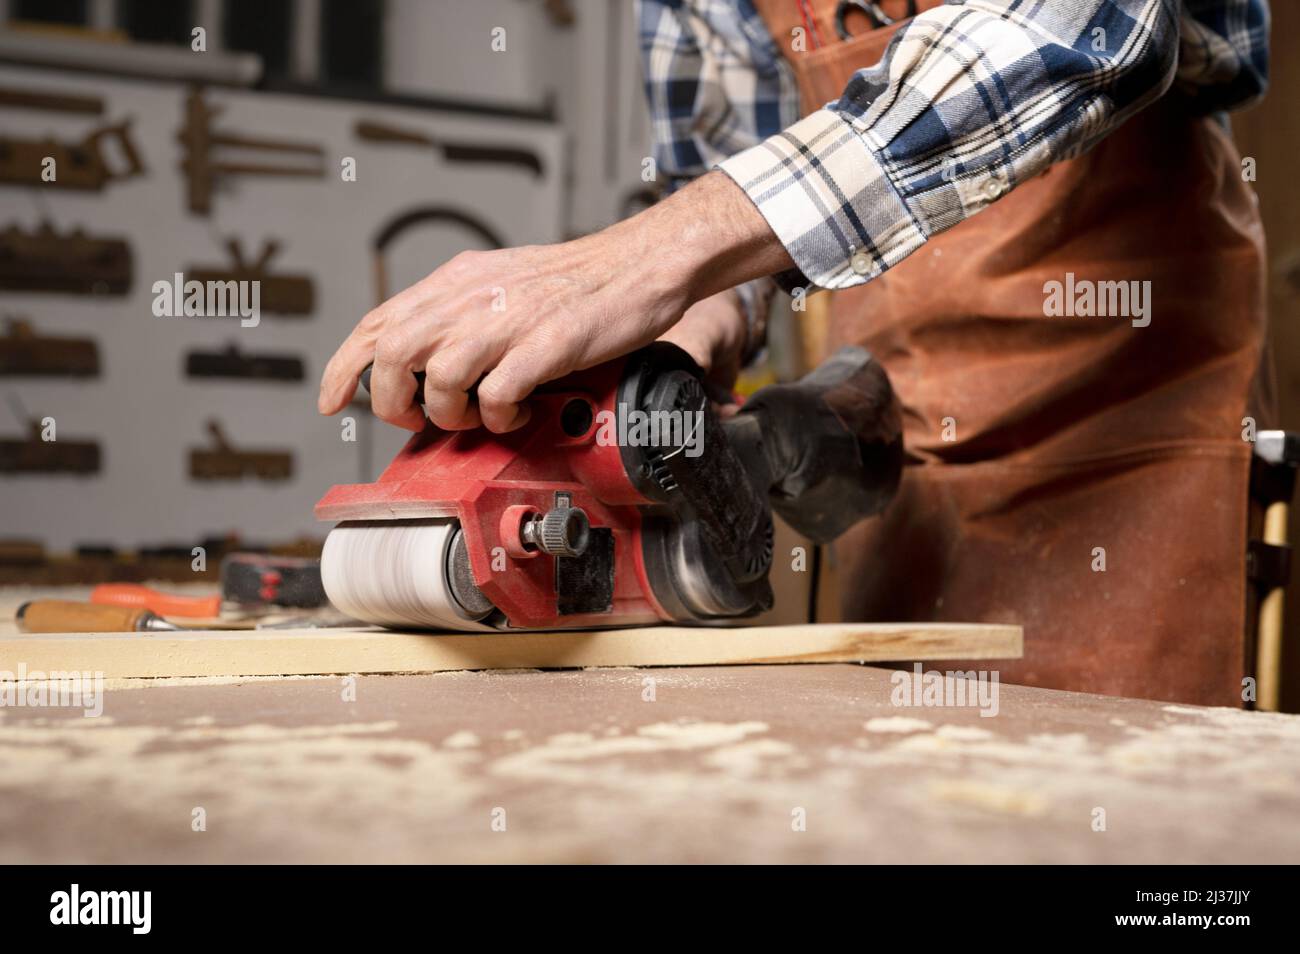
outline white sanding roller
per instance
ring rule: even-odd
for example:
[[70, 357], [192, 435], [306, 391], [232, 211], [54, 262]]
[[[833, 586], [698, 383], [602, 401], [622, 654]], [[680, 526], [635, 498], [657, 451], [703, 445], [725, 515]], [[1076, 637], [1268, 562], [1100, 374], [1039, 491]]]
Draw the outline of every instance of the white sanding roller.
[[494, 628], [478, 622], [487, 612], [476, 615], [463, 607], [453, 594], [449, 578], [449, 558], [459, 527], [456, 519], [431, 519], [410, 521], [380, 521], [339, 525], [326, 536], [321, 562], [322, 583], [334, 607], [349, 616], [387, 626], [484, 631]]

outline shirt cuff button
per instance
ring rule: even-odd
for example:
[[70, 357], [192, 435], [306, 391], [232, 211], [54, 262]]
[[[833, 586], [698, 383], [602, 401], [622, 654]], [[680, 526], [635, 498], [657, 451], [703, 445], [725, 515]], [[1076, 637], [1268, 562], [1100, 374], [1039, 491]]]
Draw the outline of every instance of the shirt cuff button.
[[990, 201], [997, 200], [1006, 190], [1006, 186], [1002, 179], [996, 176], [992, 176], [985, 181], [982, 187], [982, 191], [985, 197]]
[[858, 250], [853, 252], [850, 259], [850, 264], [854, 272], [859, 275], [867, 275], [871, 269], [871, 262], [869, 257], [865, 251]]

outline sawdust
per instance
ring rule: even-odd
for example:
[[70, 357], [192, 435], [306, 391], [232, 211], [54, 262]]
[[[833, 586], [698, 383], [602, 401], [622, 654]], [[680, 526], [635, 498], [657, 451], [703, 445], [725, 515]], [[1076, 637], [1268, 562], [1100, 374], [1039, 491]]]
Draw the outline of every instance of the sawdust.
[[951, 725], [945, 725], [936, 730], [936, 734], [940, 739], [963, 741], [979, 741], [994, 738], [994, 734], [986, 729], [971, 726]]
[[[1155, 840], [1178, 846], [1160, 857], [1200, 861], [1246, 851], [1280, 860], [1298, 846], [1252, 834], [1251, 818], [1275, 818], [1300, 789], [1300, 719], [1192, 709], [1194, 716], [1145, 706], [1147, 728], [1112, 729], [1090, 742], [1071, 721], [1050, 723], [1063, 731], [1021, 735], [1027, 723], [1009, 702], [1003, 716], [971, 725], [964, 715], [938, 712], [912, 732], [857, 728], [876, 721], [845, 712], [827, 722], [828, 742], [777, 713], [765, 721], [662, 720], [639, 726], [625, 718], [619, 736], [581, 712], [529, 748], [525, 728], [494, 729], [474, 747], [448, 747], [454, 720], [429, 742], [398, 737], [394, 722], [373, 720], [322, 728], [325, 736], [260, 723], [250, 729], [187, 719], [164, 729], [59, 718], [0, 723], [0, 832], [23, 817], [13, 806], [52, 793], [78, 805], [78, 818], [97, 831], [129, 830], [156, 854], [171, 830], [190, 840], [189, 811], [203, 805], [227, 859], [258, 843], [317, 860], [417, 859], [432, 851], [463, 859], [610, 860], [613, 831], [637, 842], [644, 857], [663, 855], [662, 825], [672, 824], [675, 856], [724, 843], [737, 861], [827, 857], [828, 845], [874, 844], [891, 860], [926, 849], [950, 860], [976, 861], [1025, 831], [1037, 832], [1038, 860], [1110, 860], [1121, 843], [1133, 859]], [[65, 848], [56, 852], [43, 831], [38, 838], [0, 840], [0, 857], [10, 861], [81, 857]], [[511, 837], [488, 834], [485, 805], [508, 807]], [[1103, 806], [1121, 839], [1097, 837], [1088, 826], [1093, 806]], [[791, 832], [791, 810], [807, 811], [807, 833]], [[135, 843], [118, 843], [115, 858], [134, 858]], [[444, 677], [492, 684], [482, 674], [451, 674]], [[1230, 761], [1208, 755], [1226, 746], [1236, 751]], [[1234, 792], [1233, 808], [1225, 815], [1223, 791]], [[833, 838], [815, 836], [833, 822]]]
[[[1214, 729], [1233, 734], [1256, 737], [1266, 736], [1300, 742], [1300, 715], [1246, 710], [1223, 707], [1209, 707], [1203, 708], [1168, 705], [1162, 707], [1162, 711], [1173, 715], [1194, 716]], [[1195, 728], [1185, 723], [1186, 728]]]
[[892, 717], [878, 717], [867, 720], [864, 724], [865, 731], [876, 733], [908, 733], [920, 731], [927, 731], [932, 728], [932, 724], [925, 720], [900, 716]]
[[[716, 749], [704, 755], [702, 762], [712, 768], [746, 778], [751, 778], [766, 774], [773, 770], [773, 760], [786, 760], [795, 753], [794, 747], [784, 742], [773, 739], [757, 739]], [[781, 766], [782, 769], [793, 766]]]
[[[434, 783], [440, 811], [463, 811], [481, 795], [482, 786], [466, 772], [463, 754], [442, 752], [425, 743], [389, 736], [397, 724], [390, 721], [290, 728], [261, 724], [238, 726], [106, 726], [87, 733], [76, 719], [60, 725], [0, 725], [0, 793], [48, 792], [84, 803], [93, 817], [104, 792], [111, 791], [116, 812], [135, 816], [132, 828], [174, 831], [176, 839], [189, 837], [193, 808], [204, 807], [210, 832], [220, 826], [226, 838], [251, 844], [284, 838], [284, 819], [334, 817], [345, 806], [349, 825], [320, 827], [305, 833], [321, 856], [347, 857], [371, 834], [380, 845], [398, 838], [393, 819], [415, 817], [427, 803]], [[196, 747], [196, 740], [215, 744]]]
[[1028, 744], [1037, 748], [1068, 754], [1081, 754], [1086, 752], [1090, 746], [1087, 736], [1082, 733], [1069, 733], [1067, 734], [1038, 734], [1030, 735], [1027, 739]]
[[990, 811], [1019, 816], [1038, 817], [1048, 813], [1049, 801], [1038, 793], [990, 783], [966, 780], [946, 780], [932, 783], [930, 787], [931, 796], [940, 801], [963, 804]]
[[[494, 776], [541, 781], [583, 784], [600, 781], [620, 787], [627, 782], [618, 765], [628, 759], [675, 752], [712, 752], [744, 741], [750, 736], [765, 734], [769, 727], [763, 722], [722, 723], [716, 722], [661, 722], [642, 726], [629, 735], [597, 737], [589, 733], [563, 733], [551, 736], [544, 743], [499, 757], [487, 766], [488, 772]], [[751, 762], [754, 752], [719, 754], [722, 759], [733, 758]], [[593, 773], [593, 764], [598, 770], [606, 770], [603, 776]], [[661, 786], [665, 780], [661, 775], [655, 782]]]

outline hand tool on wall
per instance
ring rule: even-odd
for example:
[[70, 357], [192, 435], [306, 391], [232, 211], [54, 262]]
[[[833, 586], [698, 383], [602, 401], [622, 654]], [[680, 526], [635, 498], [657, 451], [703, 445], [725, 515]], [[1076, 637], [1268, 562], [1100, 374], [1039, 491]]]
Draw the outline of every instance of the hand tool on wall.
[[264, 480], [286, 480], [293, 474], [293, 456], [291, 452], [262, 450], [254, 451], [236, 449], [228, 440], [220, 423], [215, 419], [207, 421], [207, 429], [216, 445], [214, 449], [191, 449], [190, 454], [190, 475], [196, 480], [218, 480], [241, 479], [247, 476], [255, 476]]
[[14, 438], [0, 439], [0, 473], [72, 473], [85, 474], [99, 472], [101, 457], [99, 444], [93, 441], [60, 439], [48, 441], [43, 439], [43, 425], [39, 418], [29, 417], [16, 395], [9, 394], [9, 402], [16, 416], [29, 423], [29, 435], [26, 439]]
[[38, 335], [27, 321], [11, 318], [7, 322], [7, 331], [0, 339], [0, 374], [16, 376], [58, 376], [91, 377], [98, 376], [100, 369], [97, 344], [90, 339]]
[[341, 521], [327, 537], [321, 560], [324, 587], [335, 607], [352, 617], [385, 625], [451, 629], [604, 627], [666, 621], [691, 622], [750, 616], [771, 606], [773, 510], [798, 532], [821, 544], [884, 507], [896, 491], [902, 468], [902, 418], [885, 372], [863, 348], [844, 348], [799, 382], [760, 389], [735, 416], [722, 420], [707, 399], [701, 369], [679, 348], [661, 343], [543, 386], [529, 399], [532, 415], [525, 427], [503, 436], [479, 430], [444, 432], [430, 425], [414, 436], [375, 483], [333, 487], [316, 506], [317, 519]]
[[13, 108], [92, 115], [98, 115], [104, 112], [104, 100], [96, 96], [87, 96], [23, 88], [5, 86], [0, 88], [0, 108], [13, 109]]
[[44, 563], [46, 558], [43, 544], [39, 541], [27, 539], [0, 539], [0, 565], [32, 566]]
[[132, 277], [132, 256], [129, 244], [122, 238], [91, 238], [80, 227], [65, 234], [58, 233], [50, 223], [46, 222], [30, 232], [12, 224], [0, 233], [0, 290], [61, 292], [75, 294], [124, 294], [129, 291]]
[[[119, 123], [98, 128], [76, 143], [62, 142], [49, 137], [30, 139], [11, 136], [0, 137], [0, 183], [80, 190], [99, 191], [112, 182], [142, 174], [146, 170], [130, 136], [130, 119]], [[121, 164], [110, 163], [106, 146], [112, 142], [121, 155]], [[54, 160], [54, 178], [46, 180], [43, 176], [49, 158]]]
[[[324, 177], [324, 150], [320, 146], [308, 143], [247, 136], [219, 131], [213, 128], [213, 121], [225, 108], [210, 105], [205, 101], [202, 87], [191, 87], [185, 103], [185, 121], [176, 135], [185, 152], [180, 166], [187, 178], [187, 201], [190, 211], [204, 215], [210, 214], [215, 189], [223, 179], [233, 176]], [[284, 153], [316, 160], [287, 164], [253, 162], [217, 157], [218, 150], [239, 151]]]
[[260, 354], [248, 354], [241, 351], [237, 344], [232, 343], [222, 350], [213, 352], [191, 351], [186, 357], [186, 373], [188, 377], [207, 378], [227, 378], [268, 381], [301, 381], [305, 377], [302, 359], [288, 355]]
[[550, 21], [557, 27], [566, 28], [573, 26], [577, 18], [571, 0], [545, 0], [544, 7]]
[[408, 128], [361, 119], [355, 124], [354, 133], [362, 140], [374, 143], [419, 145], [432, 148], [440, 153], [445, 162], [452, 163], [498, 164], [515, 166], [527, 170], [540, 179], [544, 171], [541, 158], [535, 151], [516, 147], [505, 147], [445, 140]]
[[404, 211], [385, 223], [372, 240], [372, 261], [376, 306], [380, 305], [390, 297], [386, 259], [386, 254], [398, 237], [409, 232], [414, 227], [440, 224], [454, 226], [470, 232], [488, 249], [502, 249], [505, 244], [501, 236], [486, 223], [469, 212], [446, 206], [421, 206]]
[[270, 263], [280, 250], [280, 243], [274, 240], [266, 240], [257, 259], [250, 261], [245, 258], [240, 240], [231, 237], [226, 244], [233, 264], [229, 266], [190, 266], [185, 272], [188, 278], [200, 282], [259, 281], [259, 307], [263, 311], [280, 315], [293, 316], [309, 314], [314, 308], [314, 285], [311, 276], [300, 274], [273, 274], [270, 270]]

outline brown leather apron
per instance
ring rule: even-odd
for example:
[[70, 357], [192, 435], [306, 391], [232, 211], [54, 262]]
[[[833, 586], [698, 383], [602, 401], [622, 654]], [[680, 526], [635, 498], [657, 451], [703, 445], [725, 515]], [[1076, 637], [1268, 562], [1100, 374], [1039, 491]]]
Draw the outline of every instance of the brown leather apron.
[[[1009, 622], [1025, 627], [1024, 659], [998, 666], [1005, 682], [1206, 704], [1240, 705], [1245, 662], [1245, 544], [1250, 446], [1241, 435], [1264, 337], [1263, 238], [1254, 195], [1241, 180], [1239, 156], [1214, 119], [1192, 117], [1170, 94], [1131, 119], [1086, 155], [1057, 165], [928, 243], [877, 281], [835, 294], [830, 344], [863, 343], [884, 363], [903, 403], [910, 456], [899, 497], [881, 518], [856, 526], [836, 547], [844, 619]], [[805, 114], [840, 96], [852, 72], [878, 62], [895, 28], [872, 29], [860, 14], [848, 18], [855, 38], [840, 42], [833, 26], [835, 0], [757, 0], [757, 7], [796, 73]], [[1138, 328], [1124, 317], [1046, 317], [1045, 282], [1068, 282], [1085, 282], [1150, 281], [1150, 325]], [[793, 28], [809, 29], [808, 11], [821, 47], [794, 52]]]

